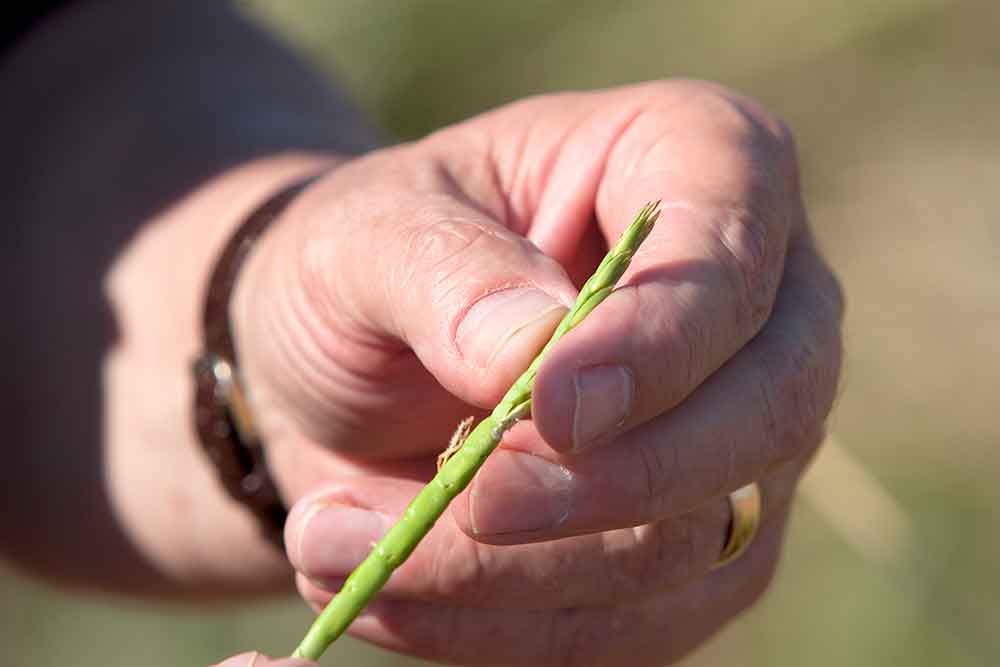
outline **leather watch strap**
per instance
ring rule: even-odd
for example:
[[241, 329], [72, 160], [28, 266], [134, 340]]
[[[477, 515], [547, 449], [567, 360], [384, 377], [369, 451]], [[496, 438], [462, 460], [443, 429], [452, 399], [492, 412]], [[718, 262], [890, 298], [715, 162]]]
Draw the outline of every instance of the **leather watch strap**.
[[216, 467], [220, 480], [229, 496], [246, 506], [259, 521], [263, 535], [279, 548], [283, 548], [282, 534], [287, 512], [269, 471], [262, 444], [255, 428], [240, 374], [228, 313], [231, 296], [242, 265], [258, 238], [289, 204], [314, 178], [285, 188], [254, 210], [232, 236], [220, 255], [208, 282], [202, 316], [204, 351], [194, 364], [195, 392], [195, 426], [204, 450]]

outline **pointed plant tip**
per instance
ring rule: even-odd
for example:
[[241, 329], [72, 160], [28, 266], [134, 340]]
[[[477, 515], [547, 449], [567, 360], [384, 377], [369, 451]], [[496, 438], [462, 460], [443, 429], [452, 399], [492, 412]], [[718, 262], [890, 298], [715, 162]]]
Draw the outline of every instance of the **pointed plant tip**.
[[647, 208], [643, 209], [642, 213], [638, 216], [636, 221], [645, 229], [650, 229], [659, 218], [661, 211], [659, 207], [660, 205], [660, 200], [647, 204]]
[[656, 220], [660, 212], [659, 207], [662, 201], [661, 200], [647, 202], [646, 204], [635, 217], [635, 222], [641, 225], [650, 224]]
[[651, 232], [661, 213], [659, 207], [661, 199], [657, 201], [648, 203], [642, 210], [635, 220], [634, 224], [636, 231], [633, 242], [635, 251], [642, 244]]

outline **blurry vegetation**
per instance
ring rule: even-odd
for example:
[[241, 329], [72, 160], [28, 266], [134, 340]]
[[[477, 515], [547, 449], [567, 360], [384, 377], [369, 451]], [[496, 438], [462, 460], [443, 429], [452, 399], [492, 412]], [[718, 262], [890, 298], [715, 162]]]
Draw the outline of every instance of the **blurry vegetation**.
[[[240, 5], [331, 74], [394, 138], [415, 138], [439, 126], [523, 96], [565, 88], [591, 88], [671, 75], [715, 79], [759, 99], [791, 123], [800, 144], [807, 198], [818, 236], [843, 279], [848, 295], [846, 375], [832, 427], [840, 440], [894, 496], [912, 523], [912, 533], [894, 562], [879, 563], [858, 553], [809, 503], [800, 503], [791, 526], [785, 558], [772, 592], [758, 608], [689, 660], [690, 666], [988, 665], [1000, 654], [1000, 536], [995, 515], [1000, 503], [1000, 400], [1000, 106], [1000, 3], [917, 0], [781, 2], [536, 1], [528, 2], [254, 0]], [[144, 665], [204, 664], [240, 649], [291, 650], [311, 616], [299, 602], [198, 612], [75, 600], [10, 577], [2, 578], [0, 638], [9, 664]], [[351, 642], [341, 642], [324, 663], [365, 666], [415, 664]], [[852, 479], [843, 479], [843, 498], [850, 500]]]

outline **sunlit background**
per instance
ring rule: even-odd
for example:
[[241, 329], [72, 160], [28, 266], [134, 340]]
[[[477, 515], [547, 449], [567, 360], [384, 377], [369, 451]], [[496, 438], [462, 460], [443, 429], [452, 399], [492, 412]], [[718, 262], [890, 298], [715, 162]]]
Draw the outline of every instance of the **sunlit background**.
[[[809, 209], [822, 244], [845, 284], [848, 297], [846, 382], [832, 422], [835, 444], [825, 449], [806, 482], [774, 589], [761, 604], [687, 661], [690, 666], [996, 665], [1000, 651], [1000, 369], [1000, 3], [933, 0], [841, 0], [728, 2], [571, 2], [253, 0], [239, 5], [348, 90], [390, 136], [406, 139], [525, 95], [569, 88], [591, 88], [672, 75], [718, 80], [759, 99], [791, 124], [799, 140]], [[312, 616], [299, 601], [207, 611], [68, 597], [35, 584], [1, 576], [0, 663], [14, 665], [134, 666], [203, 665], [249, 647], [280, 655], [294, 647]], [[363, 666], [420, 664], [346, 640], [335, 645], [322, 664]]]

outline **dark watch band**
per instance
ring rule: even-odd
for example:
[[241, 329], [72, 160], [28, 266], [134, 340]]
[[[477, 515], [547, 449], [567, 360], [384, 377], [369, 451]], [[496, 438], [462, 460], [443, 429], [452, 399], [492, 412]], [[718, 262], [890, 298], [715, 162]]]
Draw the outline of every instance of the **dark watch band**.
[[285, 188], [257, 208], [236, 231], [221, 253], [208, 282], [202, 317], [204, 351], [193, 366], [196, 385], [194, 413], [196, 429], [204, 449], [216, 468], [220, 479], [229, 496], [246, 506], [258, 519], [263, 535], [279, 548], [283, 548], [283, 530], [287, 512], [270, 473], [254, 423], [240, 375], [228, 314], [230, 299], [241, 267], [257, 239], [314, 177]]

